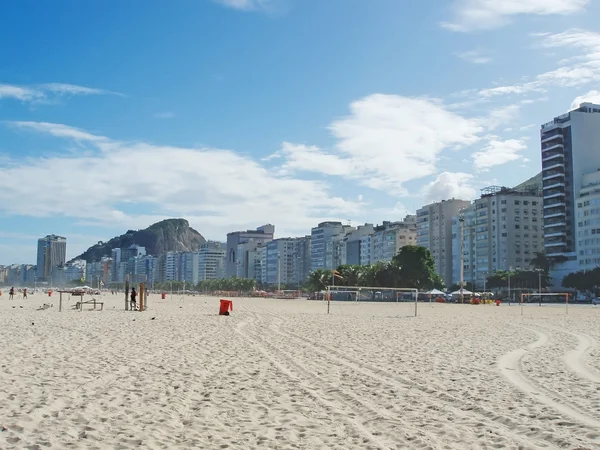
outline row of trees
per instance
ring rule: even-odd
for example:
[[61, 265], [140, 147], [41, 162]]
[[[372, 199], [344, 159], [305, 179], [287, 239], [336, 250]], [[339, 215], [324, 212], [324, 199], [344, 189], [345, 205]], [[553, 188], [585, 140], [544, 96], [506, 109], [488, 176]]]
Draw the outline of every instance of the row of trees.
[[[167, 292], [176, 292], [184, 290], [205, 292], [224, 291], [230, 291], [251, 292], [255, 290], [257, 285], [255, 280], [232, 277], [230, 278], [204, 280], [195, 285], [190, 282], [178, 281], [158, 282], [148, 286], [148, 288], [158, 291]], [[115, 283], [110, 285], [110, 289], [120, 290], [124, 290], [124, 283]]]
[[400, 252], [389, 262], [379, 262], [368, 266], [350, 265], [342, 265], [337, 268], [339, 276], [334, 276], [331, 270], [318, 269], [310, 273], [307, 283], [308, 291], [317, 292], [325, 289], [333, 284], [340, 286], [386, 287], [395, 288], [401, 287], [422, 289], [443, 288], [443, 280], [436, 274], [434, 260], [428, 249], [418, 246], [409, 245], [401, 248]]
[[591, 270], [581, 271], [568, 274], [563, 278], [562, 283], [563, 287], [572, 288], [584, 293], [589, 297], [595, 296], [600, 290], [600, 267]]

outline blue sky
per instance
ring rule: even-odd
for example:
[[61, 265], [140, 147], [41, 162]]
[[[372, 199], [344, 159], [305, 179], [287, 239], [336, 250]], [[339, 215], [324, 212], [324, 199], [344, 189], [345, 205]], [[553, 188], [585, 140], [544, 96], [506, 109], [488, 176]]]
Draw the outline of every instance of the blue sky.
[[599, 0], [430, 0], [422, 3], [393, 0], [156, 0], [52, 1], [22, 0], [3, 4], [0, 25], [6, 37], [0, 44], [0, 264], [35, 262], [36, 238], [51, 233], [67, 236], [70, 258], [97, 241], [171, 217], [184, 217], [207, 238], [223, 240], [227, 232], [273, 222], [278, 236], [304, 235], [321, 220], [352, 220], [353, 224], [399, 219], [425, 203], [452, 197], [472, 199], [487, 185], [515, 185], [540, 171], [539, 126], [583, 100], [600, 102]]

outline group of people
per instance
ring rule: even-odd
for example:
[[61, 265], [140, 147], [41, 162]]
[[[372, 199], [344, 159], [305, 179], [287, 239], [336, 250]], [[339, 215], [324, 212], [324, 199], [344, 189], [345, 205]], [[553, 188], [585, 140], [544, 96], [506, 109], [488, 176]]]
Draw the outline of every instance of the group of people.
[[[14, 299], [15, 289], [14, 287], [11, 287], [9, 291], [9, 300], [13, 300]], [[23, 299], [27, 299], [27, 288], [22, 289]]]

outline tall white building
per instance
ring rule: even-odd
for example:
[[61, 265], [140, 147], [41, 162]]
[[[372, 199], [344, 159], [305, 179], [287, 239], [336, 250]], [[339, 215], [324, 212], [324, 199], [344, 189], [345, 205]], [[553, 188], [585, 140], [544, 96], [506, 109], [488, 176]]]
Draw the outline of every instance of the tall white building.
[[453, 265], [452, 252], [452, 218], [458, 214], [460, 210], [469, 206], [471, 202], [457, 199], [449, 199], [427, 205], [417, 210], [417, 245], [422, 246], [429, 249], [434, 259], [437, 274], [442, 278], [448, 287], [452, 284]]
[[416, 245], [417, 227], [416, 216], [412, 215], [408, 215], [403, 221], [392, 222], [384, 221], [382, 225], [375, 227], [373, 235], [371, 237], [371, 252], [370, 263], [383, 262], [390, 262], [399, 252], [401, 248], [407, 245]]
[[198, 277], [200, 281], [204, 280], [224, 278], [225, 273], [226, 243], [217, 242], [215, 241], [209, 241], [202, 245], [199, 252]]
[[576, 261], [577, 255], [576, 218], [575, 214], [576, 200], [579, 196], [584, 174], [600, 168], [600, 105], [584, 103], [576, 109], [555, 118], [541, 127], [541, 147], [544, 207], [545, 252], [549, 258], [564, 257], [571, 261]]
[[532, 269], [531, 261], [537, 253], [543, 251], [543, 208], [541, 194], [541, 186], [533, 184], [512, 189], [503, 187], [490, 187], [482, 190], [482, 196], [453, 218], [452, 248], [453, 260], [453, 269], [452, 284], [460, 282], [461, 229], [464, 271], [463, 278], [465, 282], [472, 282], [479, 288], [483, 288], [484, 281], [488, 275], [500, 270], [520, 269], [525, 270]]
[[600, 169], [583, 176], [579, 196], [576, 200], [576, 211], [577, 249], [578, 270], [589, 270], [600, 267]]
[[323, 269], [328, 270], [333, 270], [341, 264], [342, 251], [341, 251], [343, 240], [347, 233], [355, 229], [348, 225], [344, 225], [340, 222], [328, 221], [319, 224], [311, 230], [311, 270]]

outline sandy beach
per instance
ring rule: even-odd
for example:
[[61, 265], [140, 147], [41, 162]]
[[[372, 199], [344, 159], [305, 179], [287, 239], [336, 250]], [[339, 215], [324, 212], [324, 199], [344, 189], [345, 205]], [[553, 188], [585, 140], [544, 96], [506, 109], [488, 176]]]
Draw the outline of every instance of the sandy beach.
[[[415, 319], [413, 304], [332, 303], [329, 317], [324, 302], [300, 300], [235, 299], [232, 316], [218, 316], [218, 297], [149, 296], [150, 311], [126, 313], [122, 296], [103, 295], [104, 311], [70, 310], [75, 301], [65, 301], [63, 312], [58, 312], [58, 298], [34, 294], [28, 300], [0, 298], [0, 449], [127, 449], [131, 448], [274, 449], [538, 449], [600, 449], [600, 307], [572, 306], [566, 315], [564, 306], [526, 306], [521, 317], [519, 306], [421, 305]], [[38, 311], [41, 304], [53, 302], [54, 308]]]

